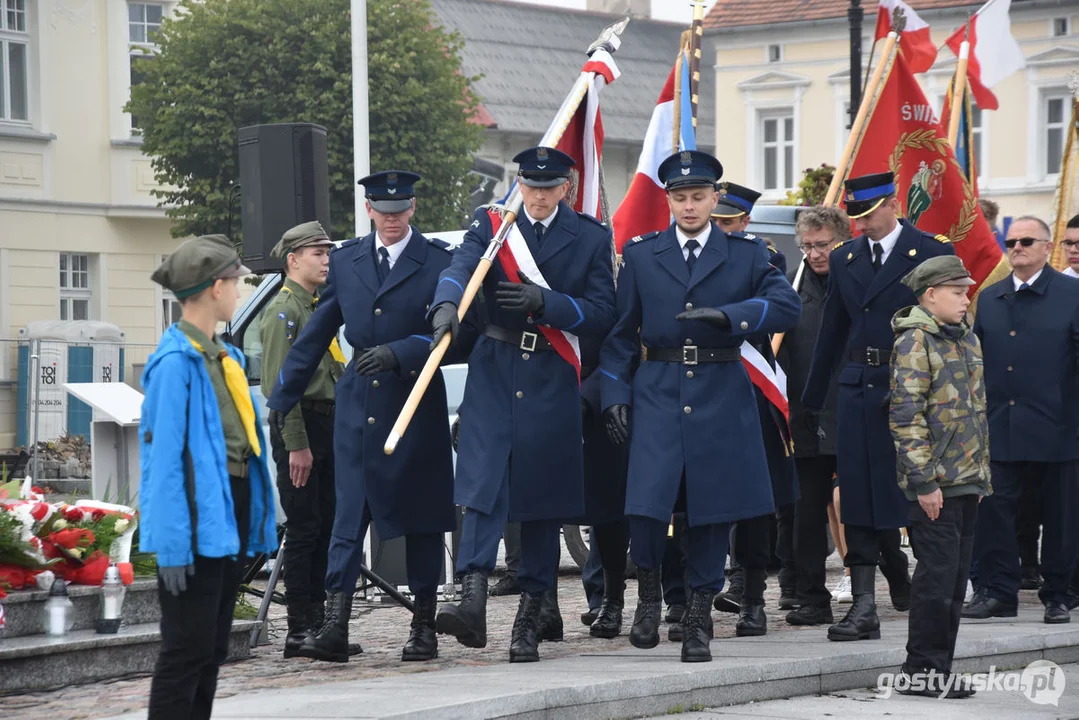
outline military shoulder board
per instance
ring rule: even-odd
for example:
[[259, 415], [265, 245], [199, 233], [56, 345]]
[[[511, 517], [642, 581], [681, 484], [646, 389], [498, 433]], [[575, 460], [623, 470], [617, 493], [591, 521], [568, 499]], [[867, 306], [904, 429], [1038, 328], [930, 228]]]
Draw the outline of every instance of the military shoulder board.
[[661, 234], [658, 232], [651, 232], [653, 233], [648, 233], [631, 238], [626, 244], [629, 245], [633, 245], [643, 241], [654, 239]]
[[727, 233], [728, 237], [731, 237], [751, 241], [757, 241], [764, 242], [759, 238], [755, 234], [738, 231], [735, 232]]
[[452, 250], [450, 244], [438, 238], [433, 237], [428, 239], [429, 244], [440, 249], [448, 251]]
[[839, 244], [834, 248], [833, 248], [832, 252], [838, 251], [841, 247], [842, 248], [851, 242], [849, 239]]
[[936, 234], [934, 239], [942, 243], [952, 243], [951, 239], [946, 236], [942, 234]]

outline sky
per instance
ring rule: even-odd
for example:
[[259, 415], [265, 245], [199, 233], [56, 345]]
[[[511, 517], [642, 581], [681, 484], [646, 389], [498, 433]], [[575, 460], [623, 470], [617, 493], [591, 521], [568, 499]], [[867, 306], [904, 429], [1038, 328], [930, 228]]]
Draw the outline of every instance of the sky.
[[[652, 17], [659, 20], [678, 21], [688, 24], [692, 18], [692, 10], [690, 0], [651, 0]], [[516, 1], [549, 6], [583, 9], [586, 7], [586, 0], [518, 0]], [[716, 0], [705, 0], [705, 12], [714, 4]]]

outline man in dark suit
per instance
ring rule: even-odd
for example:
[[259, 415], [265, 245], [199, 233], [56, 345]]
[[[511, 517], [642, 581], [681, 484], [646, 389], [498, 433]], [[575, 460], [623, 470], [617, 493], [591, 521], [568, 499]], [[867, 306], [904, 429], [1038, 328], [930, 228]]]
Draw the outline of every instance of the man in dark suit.
[[[435, 375], [396, 454], [387, 456], [382, 450], [390, 430], [430, 352], [426, 315], [440, 273], [450, 264], [451, 255], [445, 242], [427, 239], [408, 224], [415, 207], [413, 185], [421, 178], [412, 172], [390, 171], [363, 177], [368, 212], [377, 230], [363, 238], [351, 239], [331, 254], [327, 284], [316, 309], [289, 351], [268, 402], [270, 408], [284, 414], [299, 402], [341, 325], [355, 354], [336, 386], [335, 432], [336, 508], [326, 574], [327, 606], [323, 628], [302, 642], [298, 655], [334, 662], [349, 661], [348, 622], [363, 555], [363, 539], [371, 522], [383, 540], [406, 536], [406, 575], [415, 605], [409, 639], [403, 649], [402, 660], [428, 660], [438, 657], [435, 629], [436, 594], [442, 567], [444, 533], [456, 528], [453, 501], [453, 469], [444, 381], [440, 372]], [[457, 348], [468, 349], [464, 339]]]
[[[510, 646], [510, 662], [537, 662], [541, 606], [545, 594], [556, 585], [560, 521], [584, 514], [580, 345], [588, 338], [602, 338], [612, 326], [615, 317], [610, 230], [591, 217], [577, 213], [564, 200], [573, 159], [556, 149], [536, 146], [515, 156], [523, 207], [484, 282], [486, 328], [469, 360], [469, 378], [461, 407], [455, 502], [465, 508], [456, 570], [463, 575], [462, 602], [442, 606], [436, 627], [468, 647], [485, 647], [487, 639], [486, 616], [487, 578], [495, 563], [505, 520], [521, 522], [521, 558], [517, 579], [522, 592]], [[497, 229], [486, 208], [479, 210], [450, 267], [441, 276], [430, 313], [434, 341], [457, 332], [457, 310], [465, 288]]]
[[917, 302], [911, 290], [899, 282], [913, 267], [933, 256], [955, 253], [947, 237], [930, 235], [897, 218], [900, 211], [892, 172], [850, 178], [845, 184], [847, 212], [862, 235], [837, 247], [830, 255], [829, 285], [813, 361], [802, 399], [806, 409], [818, 411], [824, 407], [835, 372], [838, 368], [837, 462], [842, 514], [847, 546], [845, 565], [850, 568], [854, 602], [844, 619], [829, 628], [828, 638], [836, 641], [880, 638], [874, 588], [876, 567], [880, 561], [882, 545], [896, 558], [882, 566], [889, 583], [894, 607], [908, 610], [910, 587], [906, 558], [899, 547], [899, 528], [905, 525], [908, 505], [899, 488], [896, 476], [896, 454], [888, 423], [889, 365], [894, 338], [890, 320], [897, 310]]
[[[638, 603], [630, 638], [634, 647], [649, 648], [659, 643], [660, 573], [672, 511], [687, 513], [687, 581], [690, 597], [683, 624], [682, 661], [710, 661], [711, 599], [722, 588], [730, 522], [772, 513], [774, 508], [761, 429], [752, 384], [741, 364], [740, 345], [753, 335], [787, 330], [796, 323], [801, 304], [782, 273], [770, 264], [771, 255], [762, 241], [740, 233], [726, 234], [709, 220], [718, 200], [715, 185], [723, 172], [719, 161], [705, 153], [690, 150], [670, 156], [659, 168], [674, 221], [666, 231], [636, 238], [625, 245], [618, 287], [618, 321], [600, 352], [604, 411], [612, 438], [630, 444], [626, 510], [630, 523], [632, 557], [638, 568]], [[630, 370], [643, 345], [646, 353], [635, 375]]]
[[1042, 584], [1038, 595], [1045, 607], [1044, 623], [1069, 623], [1068, 586], [1076, 561], [1077, 535], [1075, 518], [1079, 495], [1079, 284], [1048, 266], [1052, 246], [1050, 228], [1037, 217], [1020, 217], [1010, 225], [1005, 243], [1013, 271], [1007, 278], [980, 291], [974, 329], [983, 345], [989, 428], [992, 492], [980, 504], [974, 551], [978, 572], [978, 591], [961, 615], [965, 618], [1016, 617], [1020, 572], [1015, 530], [1017, 506], [1023, 484], [1036, 481], [1042, 488]]
[[822, 411], [815, 413], [807, 412], [801, 400], [810, 370], [816, 338], [823, 319], [823, 305], [828, 285], [829, 258], [833, 249], [850, 238], [850, 220], [838, 207], [818, 206], [803, 210], [798, 217], [796, 228], [799, 246], [804, 255], [799, 267], [788, 273], [792, 283], [802, 300], [802, 313], [797, 327], [786, 334], [779, 352], [779, 363], [787, 372], [790, 422], [801, 495], [796, 509], [794, 550], [797, 573], [797, 595], [799, 607], [787, 614], [786, 622], [796, 625], [830, 624], [834, 622], [826, 581], [825, 566], [828, 553], [825, 531], [828, 522], [827, 509], [832, 500], [833, 481], [836, 471], [836, 433], [835, 429], [836, 389], [833, 383]]

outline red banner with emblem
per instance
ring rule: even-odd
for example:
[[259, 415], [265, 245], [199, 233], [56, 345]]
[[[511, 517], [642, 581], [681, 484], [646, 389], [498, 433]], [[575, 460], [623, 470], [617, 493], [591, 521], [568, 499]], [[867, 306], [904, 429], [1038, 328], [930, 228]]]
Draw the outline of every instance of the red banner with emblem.
[[963, 171], [947, 139], [947, 134], [902, 55], [897, 53], [865, 129], [849, 170], [850, 177], [889, 171], [895, 172], [898, 199], [907, 220], [924, 232], [947, 236], [977, 284], [971, 287], [972, 297], [981, 286], [1001, 279], [1011, 270], [979, 208], [976, 192], [965, 180]]

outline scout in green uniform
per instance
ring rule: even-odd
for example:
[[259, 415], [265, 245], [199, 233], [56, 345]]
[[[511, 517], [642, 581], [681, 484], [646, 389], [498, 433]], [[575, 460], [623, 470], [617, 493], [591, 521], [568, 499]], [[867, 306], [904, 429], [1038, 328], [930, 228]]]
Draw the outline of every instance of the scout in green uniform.
[[[319, 364], [299, 406], [285, 414], [270, 412], [270, 438], [281, 503], [286, 515], [286, 561], [283, 569], [288, 613], [288, 629], [283, 656], [294, 657], [308, 631], [316, 631], [323, 621], [327, 556], [335, 509], [333, 437], [335, 384], [343, 371], [343, 358], [335, 340]], [[286, 277], [282, 288], [262, 313], [260, 328], [263, 351], [262, 391], [268, 398], [288, 352], [318, 303], [317, 288], [326, 281], [333, 244], [318, 221], [304, 223], [286, 231], [270, 254], [283, 259]]]
[[227, 657], [233, 610], [246, 557], [274, 551], [276, 544], [273, 492], [268, 475], [258, 413], [243, 369], [244, 355], [215, 336], [216, 325], [231, 318], [239, 298], [236, 279], [248, 273], [227, 238], [213, 234], [184, 242], [153, 274], [151, 279], [173, 292], [183, 306], [183, 319], [165, 331], [141, 378], [146, 392], [140, 419], [141, 498], [140, 549], [157, 554], [162, 641], [150, 691], [149, 718], [210, 718], [219, 666]]

